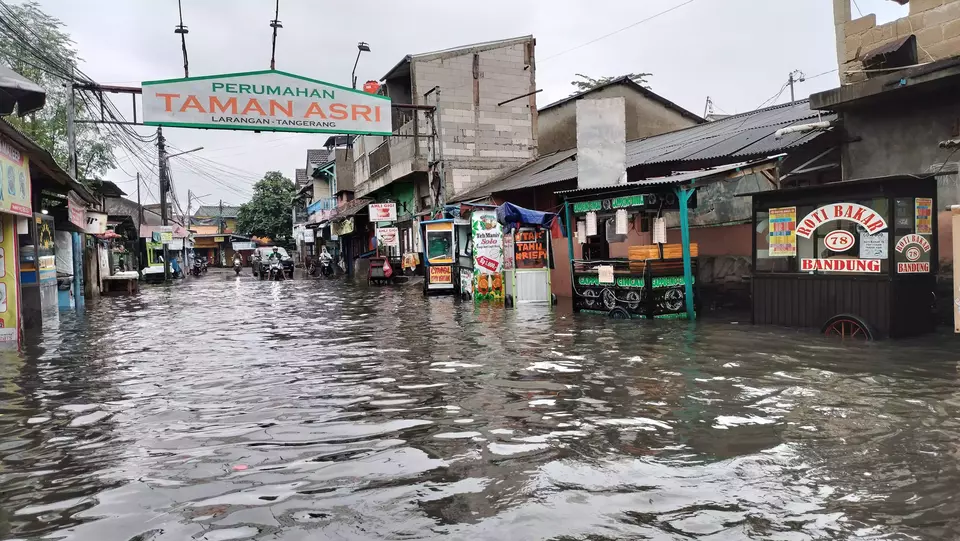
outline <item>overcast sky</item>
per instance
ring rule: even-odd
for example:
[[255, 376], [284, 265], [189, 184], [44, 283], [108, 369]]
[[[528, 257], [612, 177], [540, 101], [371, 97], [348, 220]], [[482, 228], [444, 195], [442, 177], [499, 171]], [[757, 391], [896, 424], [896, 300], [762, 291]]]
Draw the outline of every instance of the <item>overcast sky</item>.
[[[277, 69], [348, 86], [358, 41], [368, 41], [372, 50], [361, 57], [357, 80], [379, 79], [405, 55], [530, 34], [536, 36], [538, 102], [541, 106], [568, 95], [576, 72], [596, 77], [649, 71], [652, 90], [700, 115], [708, 95], [714, 100], [717, 114], [750, 111], [779, 92], [791, 71], [798, 68], [811, 77], [837, 68], [831, 0], [696, 0], [660, 17], [588, 44], [592, 41], [682, 3], [687, 0], [485, 0], [481, 2], [426, 0], [347, 2], [321, 0], [280, 0], [281, 28], [277, 44]], [[183, 77], [180, 40], [172, 31], [178, 22], [177, 0], [40, 0], [43, 9], [65, 22], [83, 60], [80, 68], [101, 84], [139, 85], [142, 80]], [[204, 197], [203, 203], [243, 203], [253, 182], [269, 170], [278, 170], [293, 179], [295, 169], [304, 167], [307, 148], [319, 148], [328, 136], [169, 129], [164, 130], [170, 144], [179, 149], [205, 147], [186, 163], [217, 178], [220, 183], [190, 170], [177, 157], [171, 161], [180, 202], [185, 206], [187, 188]], [[192, 76], [268, 69], [274, 0], [182, 0], [190, 67]], [[858, 0], [853, 15], [876, 13], [880, 22], [898, 19], [907, 9], [887, 0]], [[837, 72], [833, 71], [797, 85], [798, 98], [839, 85]], [[118, 152], [123, 168], [108, 175], [133, 195], [135, 164]], [[150, 201], [156, 199], [156, 177], [138, 163], [140, 171], [149, 175]], [[128, 100], [116, 102], [125, 115], [130, 116]], [[789, 101], [789, 92], [782, 93], [778, 103]]]

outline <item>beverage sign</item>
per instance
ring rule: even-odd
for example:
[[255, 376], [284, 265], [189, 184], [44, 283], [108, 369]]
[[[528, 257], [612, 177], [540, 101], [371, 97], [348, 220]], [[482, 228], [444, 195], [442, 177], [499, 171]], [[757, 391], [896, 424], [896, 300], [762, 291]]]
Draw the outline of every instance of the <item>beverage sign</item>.
[[281, 131], [317, 133], [392, 135], [391, 103], [389, 98], [276, 70], [261, 71], [142, 82], [144, 124], [149, 125], [240, 130]]
[[522, 229], [517, 232], [515, 239], [515, 264], [517, 269], [541, 269], [546, 268], [548, 264], [547, 247], [547, 231], [542, 229], [537, 230], [529, 229]]
[[797, 226], [797, 235], [806, 238], [810, 238], [815, 230], [820, 226], [826, 223], [839, 220], [853, 221], [866, 229], [871, 235], [888, 228], [884, 218], [868, 207], [854, 203], [837, 203], [821, 207], [808, 214]]
[[773, 208], [769, 209], [769, 230], [768, 235], [769, 251], [768, 253], [770, 257], [791, 257], [796, 256], [797, 251], [796, 230], [796, 207], [786, 207], [784, 208]]
[[933, 245], [924, 237], [918, 234], [909, 234], [898, 238], [895, 248], [896, 252], [897, 274], [912, 274], [931, 273], [930, 254]]
[[922, 235], [933, 235], [933, 202], [932, 198], [915, 198], [915, 233]]
[[0, 212], [6, 212], [29, 217], [33, 215], [31, 199], [31, 183], [29, 167], [29, 158], [24, 155], [5, 138], [0, 136]]
[[854, 272], [877, 273], [881, 273], [881, 260], [847, 259], [819, 259], [805, 258], [801, 260], [801, 272], [821, 271], [832, 272]]
[[504, 257], [503, 252], [503, 234], [501, 225], [497, 220], [495, 210], [475, 210], [471, 215], [471, 231], [473, 244], [474, 282], [473, 292], [475, 300], [502, 300], [504, 293], [502, 270]]
[[369, 206], [370, 222], [392, 222], [397, 220], [397, 212], [396, 203], [371, 203]]
[[85, 233], [89, 234], [100, 235], [105, 233], [107, 229], [108, 214], [91, 211], [87, 211], [83, 228]]
[[429, 275], [431, 284], [452, 284], [452, 266], [430, 266], [430, 271]]

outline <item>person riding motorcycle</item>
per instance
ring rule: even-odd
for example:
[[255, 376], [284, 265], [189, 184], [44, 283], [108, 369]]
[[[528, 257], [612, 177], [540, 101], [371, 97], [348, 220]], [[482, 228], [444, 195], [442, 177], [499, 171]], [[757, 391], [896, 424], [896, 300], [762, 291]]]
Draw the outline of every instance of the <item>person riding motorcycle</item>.
[[319, 255], [319, 259], [321, 266], [321, 271], [323, 274], [328, 276], [333, 274], [333, 256], [329, 252], [326, 246], [323, 246]]

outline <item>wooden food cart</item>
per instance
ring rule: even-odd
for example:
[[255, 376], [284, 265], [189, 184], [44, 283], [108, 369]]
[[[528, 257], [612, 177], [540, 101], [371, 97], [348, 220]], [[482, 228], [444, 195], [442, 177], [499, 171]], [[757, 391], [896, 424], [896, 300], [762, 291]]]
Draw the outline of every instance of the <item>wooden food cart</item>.
[[938, 265], [937, 232], [937, 183], [935, 177], [899, 176], [848, 181], [752, 194], [754, 232], [752, 294], [752, 323], [817, 329], [825, 334], [857, 339], [916, 336], [933, 330], [936, 322], [934, 310]]
[[456, 263], [457, 241], [453, 219], [442, 219], [421, 222], [421, 235], [423, 246], [425, 274], [424, 281], [424, 295], [432, 295], [437, 294], [450, 295], [455, 294], [458, 289], [459, 271]]

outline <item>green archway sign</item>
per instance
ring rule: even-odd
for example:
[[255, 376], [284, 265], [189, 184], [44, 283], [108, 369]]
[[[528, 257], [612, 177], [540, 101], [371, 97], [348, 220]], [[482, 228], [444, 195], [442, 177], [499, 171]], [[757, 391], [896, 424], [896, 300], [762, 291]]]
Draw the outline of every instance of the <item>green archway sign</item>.
[[391, 102], [389, 98], [276, 70], [259, 71], [142, 82], [144, 125], [216, 129], [302, 132], [311, 133], [392, 135]]

